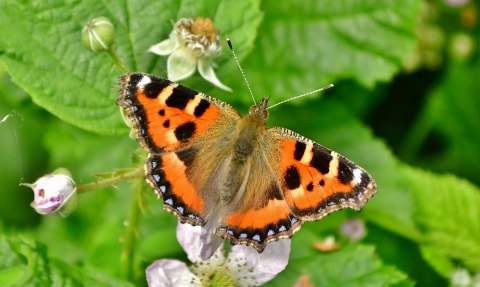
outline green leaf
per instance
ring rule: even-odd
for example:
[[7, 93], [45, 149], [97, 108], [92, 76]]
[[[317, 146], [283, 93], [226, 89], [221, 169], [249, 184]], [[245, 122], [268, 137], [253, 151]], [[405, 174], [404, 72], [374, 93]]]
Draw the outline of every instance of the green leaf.
[[[113, 278], [90, 269], [86, 270], [66, 263], [61, 260], [49, 257], [46, 246], [36, 240], [31, 236], [23, 236], [21, 237], [13, 236], [6, 238], [2, 236], [0, 239], [0, 249], [1, 255], [10, 254], [9, 257], [13, 254], [20, 258], [24, 258], [23, 262], [23, 266], [0, 272], [0, 286], [13, 286], [7, 282], [12, 282], [18, 286], [97, 286], [101, 287], [111, 286], [132, 287], [132, 284]], [[16, 262], [16, 266], [21, 265]]]
[[[400, 69], [402, 60], [414, 51], [416, 40], [414, 30], [417, 16], [423, 1], [415, 0], [403, 1], [401, 5], [394, 1], [387, 0], [377, 1], [360, 0], [320, 1], [312, 0], [283, 3], [279, 6], [277, 1], [270, 0], [262, 2], [262, 7], [265, 12], [265, 17], [259, 32], [260, 36], [256, 43], [257, 47], [250, 56], [244, 66], [249, 79], [258, 79], [260, 83], [251, 85], [257, 95], [274, 94], [280, 100], [324, 86], [331, 83], [336, 83], [341, 79], [353, 78], [362, 85], [371, 88], [378, 82], [390, 80]], [[264, 69], [257, 69], [260, 65]]]
[[43, 144], [49, 152], [50, 157], [49, 164], [51, 171], [60, 166], [68, 168], [73, 173], [73, 178], [78, 184], [83, 183], [87, 183], [98, 179], [92, 174], [122, 168], [130, 168], [129, 154], [138, 146], [138, 143], [127, 137], [108, 137], [85, 131], [61, 121], [55, 120], [44, 128]]
[[[414, 189], [415, 204], [417, 208], [415, 218], [424, 231], [424, 243], [426, 247], [434, 248], [438, 254], [457, 261], [476, 272], [480, 271], [480, 189], [466, 181], [450, 175], [437, 175], [416, 169], [411, 168], [406, 171], [411, 185]], [[425, 259], [431, 261], [432, 266], [438, 266], [438, 256], [424, 256]], [[445, 271], [445, 266], [440, 269]]]
[[480, 87], [476, 78], [470, 75], [480, 74], [480, 60], [477, 59], [474, 63], [468, 64], [458, 64], [452, 65], [448, 71], [442, 84], [436, 88], [428, 102], [426, 117], [431, 121], [431, 129], [441, 133], [446, 140], [447, 150], [441, 155], [436, 154], [431, 159], [435, 165], [436, 170], [452, 172], [465, 176], [479, 185], [480, 183], [478, 175], [480, 172], [480, 167], [477, 160], [480, 156], [480, 132], [480, 115], [477, 110], [480, 105]]
[[0, 271], [0, 287], [8, 287], [13, 285], [16, 281], [20, 279], [20, 278], [24, 273], [25, 272], [23, 268], [16, 267], [18, 268], [12, 268]]
[[434, 245], [422, 245], [420, 249], [422, 257], [434, 268], [437, 273], [441, 275], [445, 278], [450, 278], [451, 274], [455, 269], [455, 265], [450, 261], [448, 257], [440, 253]]
[[[0, 60], [16, 84], [28, 92], [36, 103], [61, 119], [84, 129], [101, 134], [115, 135], [126, 134], [128, 130], [120, 117], [119, 108], [115, 105], [117, 97], [117, 78], [122, 72], [113, 68], [113, 62], [106, 53], [95, 54], [83, 48], [80, 42], [80, 36], [83, 25], [96, 16], [106, 16], [114, 24], [116, 35], [116, 49], [125, 62], [132, 70], [153, 73], [159, 75], [166, 75], [166, 58], [146, 52], [150, 46], [167, 38], [172, 29], [171, 20], [176, 21], [182, 17], [200, 16], [213, 18], [218, 29], [238, 36], [243, 41], [238, 45], [243, 49], [249, 49], [252, 45], [261, 16], [259, 9], [259, 1], [218, 1], [214, 2], [196, 1], [136, 1], [132, 2], [120, 1], [113, 2], [83, 1], [72, 3], [58, 0], [50, 1], [32, 1], [20, 2], [9, 0], [0, 2]], [[233, 58], [229, 55], [229, 61], [233, 63]]]
[[[286, 269], [265, 286], [293, 286], [301, 275], [308, 275], [312, 284], [317, 287], [326, 286], [413, 286], [412, 282], [408, 281], [406, 275], [392, 267], [383, 265], [380, 260], [375, 258], [374, 247], [365, 245], [348, 245], [335, 252], [327, 253], [310, 253], [299, 256], [293, 254]], [[292, 253], [296, 250], [294, 245]]]
[[0, 235], [0, 258], [3, 260], [0, 260], [0, 270], [6, 270], [9, 268], [15, 267], [19, 267], [23, 266], [23, 263], [10, 246], [6, 236], [4, 235]]

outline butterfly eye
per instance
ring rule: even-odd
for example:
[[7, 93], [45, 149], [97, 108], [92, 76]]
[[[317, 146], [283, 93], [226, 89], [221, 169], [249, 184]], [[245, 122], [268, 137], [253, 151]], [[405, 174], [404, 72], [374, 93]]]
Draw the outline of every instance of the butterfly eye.
[[249, 110], [249, 114], [251, 114], [255, 113], [255, 112], [257, 108], [257, 106], [253, 105], [255, 106], [251, 106]]
[[268, 118], [269, 114], [270, 113], [266, 110], [263, 110], [263, 118], [266, 120]]

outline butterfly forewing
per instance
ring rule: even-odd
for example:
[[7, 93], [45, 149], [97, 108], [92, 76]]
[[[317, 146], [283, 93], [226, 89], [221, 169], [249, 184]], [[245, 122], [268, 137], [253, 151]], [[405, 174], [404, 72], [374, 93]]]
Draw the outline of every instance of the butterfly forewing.
[[283, 187], [284, 196], [294, 214], [303, 220], [308, 221], [317, 220], [334, 211], [345, 208], [360, 210], [367, 200], [377, 192], [377, 187], [372, 177], [364, 170], [339, 154], [289, 130], [282, 128], [273, 128], [269, 130], [277, 139], [283, 153], [280, 160], [279, 177]]

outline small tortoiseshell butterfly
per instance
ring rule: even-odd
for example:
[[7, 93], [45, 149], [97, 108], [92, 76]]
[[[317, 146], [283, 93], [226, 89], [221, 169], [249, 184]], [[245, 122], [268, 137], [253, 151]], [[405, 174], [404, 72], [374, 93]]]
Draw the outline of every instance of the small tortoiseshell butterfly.
[[125, 108], [135, 127], [138, 142], [149, 154], [145, 167], [147, 180], [159, 197], [163, 198], [164, 209], [176, 215], [181, 222], [203, 226], [210, 220], [216, 220], [217, 235], [227, 239], [233, 244], [248, 244], [261, 253], [269, 242], [291, 237], [305, 221], [318, 220], [334, 211], [346, 208], [358, 210], [377, 192], [377, 186], [372, 177], [363, 169], [339, 154], [287, 129], [276, 127], [270, 128], [266, 127], [268, 97], [261, 100], [259, 104], [251, 107], [248, 115], [243, 117], [232, 107], [226, 103], [165, 79], [142, 73], [127, 73], [119, 78], [120, 87], [118, 105]]

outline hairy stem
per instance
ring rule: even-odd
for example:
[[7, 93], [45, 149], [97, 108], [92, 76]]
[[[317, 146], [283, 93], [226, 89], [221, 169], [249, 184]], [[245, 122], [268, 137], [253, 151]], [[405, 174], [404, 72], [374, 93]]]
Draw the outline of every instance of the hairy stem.
[[129, 69], [124, 65], [123, 60], [121, 57], [119, 57], [115, 50], [111, 47], [107, 50], [108, 53], [112, 58], [116, 66], [118, 66], [122, 71], [126, 73], [129, 72]]
[[87, 184], [79, 185], [77, 188], [77, 193], [79, 194], [87, 192], [93, 190], [110, 186], [113, 186], [121, 182], [141, 177], [144, 175], [144, 171], [143, 167], [138, 167], [140, 168], [135, 169], [131, 172], [123, 174], [120, 175], [112, 178], [102, 180], [98, 180], [94, 182]]

